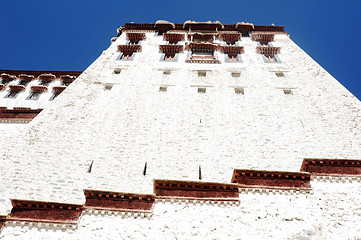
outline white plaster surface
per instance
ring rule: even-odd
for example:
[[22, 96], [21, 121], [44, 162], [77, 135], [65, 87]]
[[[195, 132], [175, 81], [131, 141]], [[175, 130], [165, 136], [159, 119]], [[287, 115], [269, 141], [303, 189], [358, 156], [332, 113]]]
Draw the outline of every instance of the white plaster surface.
[[[184, 63], [188, 51], [179, 55], [178, 62], [160, 62], [159, 44], [164, 44], [163, 38], [152, 33], [146, 33], [147, 39], [141, 42], [142, 52], [136, 54], [133, 61], [116, 60], [119, 55], [117, 45], [126, 43], [125, 34], [121, 35], [98, 59], [16, 137], [5, 141], [0, 151], [1, 160], [0, 171], [0, 215], [9, 213], [11, 207], [9, 199], [29, 199], [83, 204], [85, 200], [82, 189], [90, 189], [142, 193], [153, 193], [153, 179], [198, 180], [198, 166], [202, 167], [202, 180], [229, 183], [235, 168], [270, 170], [299, 171], [303, 158], [338, 158], [361, 159], [361, 102], [315, 62], [285, 35], [276, 35], [273, 45], [281, 47], [280, 63], [264, 63], [260, 55], [255, 52], [257, 43], [245, 37], [238, 44], [244, 46], [243, 63], [224, 63], [224, 57], [219, 53], [222, 64], [194, 64]], [[124, 219], [116, 217], [83, 216], [78, 230], [70, 232], [28, 230], [6, 227], [0, 235], [2, 239], [65, 239], [94, 238], [177, 239], [238, 239], [253, 238], [344, 239], [361, 237], [357, 224], [360, 219], [359, 196], [360, 182], [342, 184], [319, 182], [313, 183], [314, 195], [281, 196], [265, 195], [241, 195], [241, 206], [223, 207], [205, 205], [190, 206], [156, 203], [152, 219]], [[198, 94], [196, 86], [207, 86], [207, 94]], [[234, 86], [244, 87], [245, 95], [234, 93]], [[207, 70], [207, 77], [198, 77], [197, 70]], [[292, 88], [293, 95], [284, 95], [282, 88]], [[170, 85], [167, 92], [159, 92], [159, 86]], [[274, 71], [285, 71], [285, 77], [277, 77]], [[106, 83], [114, 84], [111, 90], [103, 90]], [[238, 79], [231, 76], [231, 72], [242, 72]], [[146, 176], [141, 175], [146, 161], [148, 167]], [[115, 68], [123, 69], [120, 74], [112, 74]], [[163, 70], [171, 70], [171, 75], [163, 75]], [[93, 160], [92, 173], [86, 171]]]

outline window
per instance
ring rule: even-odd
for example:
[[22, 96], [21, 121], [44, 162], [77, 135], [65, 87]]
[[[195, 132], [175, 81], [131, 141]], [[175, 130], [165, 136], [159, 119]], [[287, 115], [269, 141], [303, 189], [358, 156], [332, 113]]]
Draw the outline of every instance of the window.
[[134, 53], [123, 53], [123, 55], [121, 57], [122, 60], [130, 60], [133, 54]]
[[240, 74], [242, 73], [236, 72], [232, 72], [231, 75], [232, 77], [236, 78], [240, 77]]
[[239, 46], [221, 46], [220, 49], [221, 52], [225, 54], [225, 62], [242, 62], [241, 58], [241, 54], [244, 50], [243, 51], [243, 47]]
[[293, 93], [291, 89], [283, 89], [284, 94], [288, 95], [292, 95]]
[[105, 86], [105, 88], [103, 89], [107, 90], [111, 90], [113, 86], [113, 84], [111, 83], [106, 83]]
[[140, 45], [118, 45], [118, 50], [122, 53], [119, 58], [121, 60], [125, 60], [129, 61], [133, 60], [135, 54], [134, 53], [142, 50]]
[[19, 85], [27, 86], [30, 81], [26, 80], [21, 80], [19, 83]]
[[284, 73], [282, 72], [277, 72], [274, 74], [278, 77], [285, 77]]
[[265, 63], [281, 63], [281, 62], [277, 55], [278, 54], [280, 53], [280, 47], [274, 47], [266, 46], [268, 47], [261, 46], [256, 48], [256, 52], [262, 54], [262, 57]]
[[[66, 86], [68, 86], [72, 83], [70, 82], [62, 81], [61, 85]], [[46, 84], [46, 86], [47, 86], [47, 85]]]
[[44, 86], [48, 86], [50, 83], [50, 81], [47, 81], [41, 80], [39, 85]]
[[112, 73], [116, 74], [120, 74], [121, 73], [121, 69], [114, 69], [114, 72]]
[[206, 88], [204, 87], [199, 87], [198, 89], [198, 93], [206, 93]]
[[167, 86], [160, 86], [159, 91], [160, 92], [167, 92]]
[[244, 94], [244, 88], [239, 87], [235, 87], [235, 89], [234, 89], [236, 94]]
[[206, 77], [206, 71], [198, 71], [198, 77]]
[[195, 60], [213, 60], [215, 59], [214, 54], [214, 52], [212, 51], [199, 51], [194, 50], [191, 52], [191, 56], [190, 59]]
[[35, 91], [31, 92], [28, 98], [30, 100], [38, 100], [41, 94], [41, 92], [39, 91]]
[[174, 61], [175, 59], [175, 54], [167, 53], [163, 54], [166, 55], [164, 57], [164, 61]]
[[170, 75], [171, 73], [171, 71], [165, 70], [167, 71], [163, 71], [163, 75]]
[[16, 90], [11, 90], [6, 97], [9, 98], [16, 98], [18, 94], [20, 91]]

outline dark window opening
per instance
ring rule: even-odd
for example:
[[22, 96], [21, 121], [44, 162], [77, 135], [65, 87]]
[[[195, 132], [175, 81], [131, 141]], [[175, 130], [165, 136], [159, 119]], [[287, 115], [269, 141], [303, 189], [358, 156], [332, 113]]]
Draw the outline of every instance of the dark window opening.
[[31, 92], [28, 98], [28, 99], [33, 100], [38, 100], [41, 94], [41, 92]]
[[11, 90], [7, 96], [5, 97], [10, 98], [16, 98], [20, 91], [15, 90]]

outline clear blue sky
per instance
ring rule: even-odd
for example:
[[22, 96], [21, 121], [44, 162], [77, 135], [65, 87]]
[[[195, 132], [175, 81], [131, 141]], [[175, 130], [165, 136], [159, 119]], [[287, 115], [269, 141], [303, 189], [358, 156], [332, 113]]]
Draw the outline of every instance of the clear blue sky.
[[159, 19], [167, 20], [172, 22], [181, 23], [189, 19], [199, 21], [218, 20], [226, 24], [232, 24], [241, 21], [251, 22], [260, 25], [284, 25], [286, 30], [295, 42], [357, 97], [361, 100], [361, 79], [360, 75], [361, 63], [361, 0], [346, 0], [342, 1], [328, 0], [307, 0], [299, 1], [295, 0], [219, 1], [125, 1], [105, 0], [101, 1], [67, 0], [26, 0], [19, 1], [13, 0], [2, 0], [0, 4], [1, 8], [0, 21], [1, 36], [0, 41], [0, 69], [39, 70], [84, 70], [110, 45], [110, 38], [116, 35], [116, 28], [127, 22], [154, 22]]

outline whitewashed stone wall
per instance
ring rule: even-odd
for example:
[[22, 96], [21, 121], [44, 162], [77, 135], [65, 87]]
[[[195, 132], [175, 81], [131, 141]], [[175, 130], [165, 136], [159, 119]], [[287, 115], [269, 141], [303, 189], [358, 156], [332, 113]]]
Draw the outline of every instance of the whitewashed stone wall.
[[[136, 54], [133, 61], [119, 61], [117, 45], [126, 43], [125, 34], [121, 35], [100, 57], [45, 110], [26, 127], [22, 134], [3, 143], [8, 147], [0, 150], [1, 161], [0, 176], [0, 215], [9, 213], [11, 207], [9, 199], [30, 199], [84, 204], [83, 189], [107, 190], [124, 192], [153, 193], [153, 179], [198, 180], [198, 166], [202, 167], [202, 181], [230, 182], [234, 168], [299, 171], [303, 157], [361, 159], [361, 103], [348, 91], [289, 39], [287, 35], [277, 34], [273, 45], [281, 47], [280, 63], [264, 63], [260, 55], [255, 52], [257, 43], [243, 37], [238, 45], [244, 46], [243, 63], [201, 64], [184, 63], [187, 51], [179, 55], [178, 62], [160, 62], [159, 44], [164, 44], [163, 38], [152, 33], [146, 33], [147, 40], [141, 42], [142, 52]], [[52, 231], [6, 226], [0, 236], [4, 239], [55, 239], [104, 238], [167, 239], [172, 237], [182, 239], [232, 239], [255, 238], [344, 239], [361, 236], [356, 224], [360, 219], [360, 209], [354, 204], [361, 201], [359, 195], [360, 183], [356, 181], [344, 184], [312, 181], [314, 195], [280, 195], [240, 194], [240, 206], [184, 205], [156, 202], [152, 219], [124, 219], [114, 216], [83, 216], [78, 229], [70, 231]], [[206, 94], [197, 94], [197, 85], [208, 85]], [[234, 94], [234, 86], [244, 87], [245, 95]], [[207, 77], [197, 77], [198, 70], [207, 70]], [[293, 95], [284, 95], [282, 88], [292, 88]], [[159, 92], [159, 86], [170, 85], [167, 92]], [[242, 72], [238, 79], [231, 76], [231, 72]], [[146, 161], [148, 167], [146, 176], [141, 175]], [[285, 77], [278, 77], [274, 74], [279, 71], [285, 72]], [[114, 84], [111, 90], [105, 90], [105, 84]], [[171, 70], [171, 75], [163, 75], [163, 70]], [[86, 171], [93, 160], [92, 173]], [[120, 75], [112, 72], [117, 68], [122, 69]], [[224, 56], [218, 53], [220, 61], [224, 61]]]

